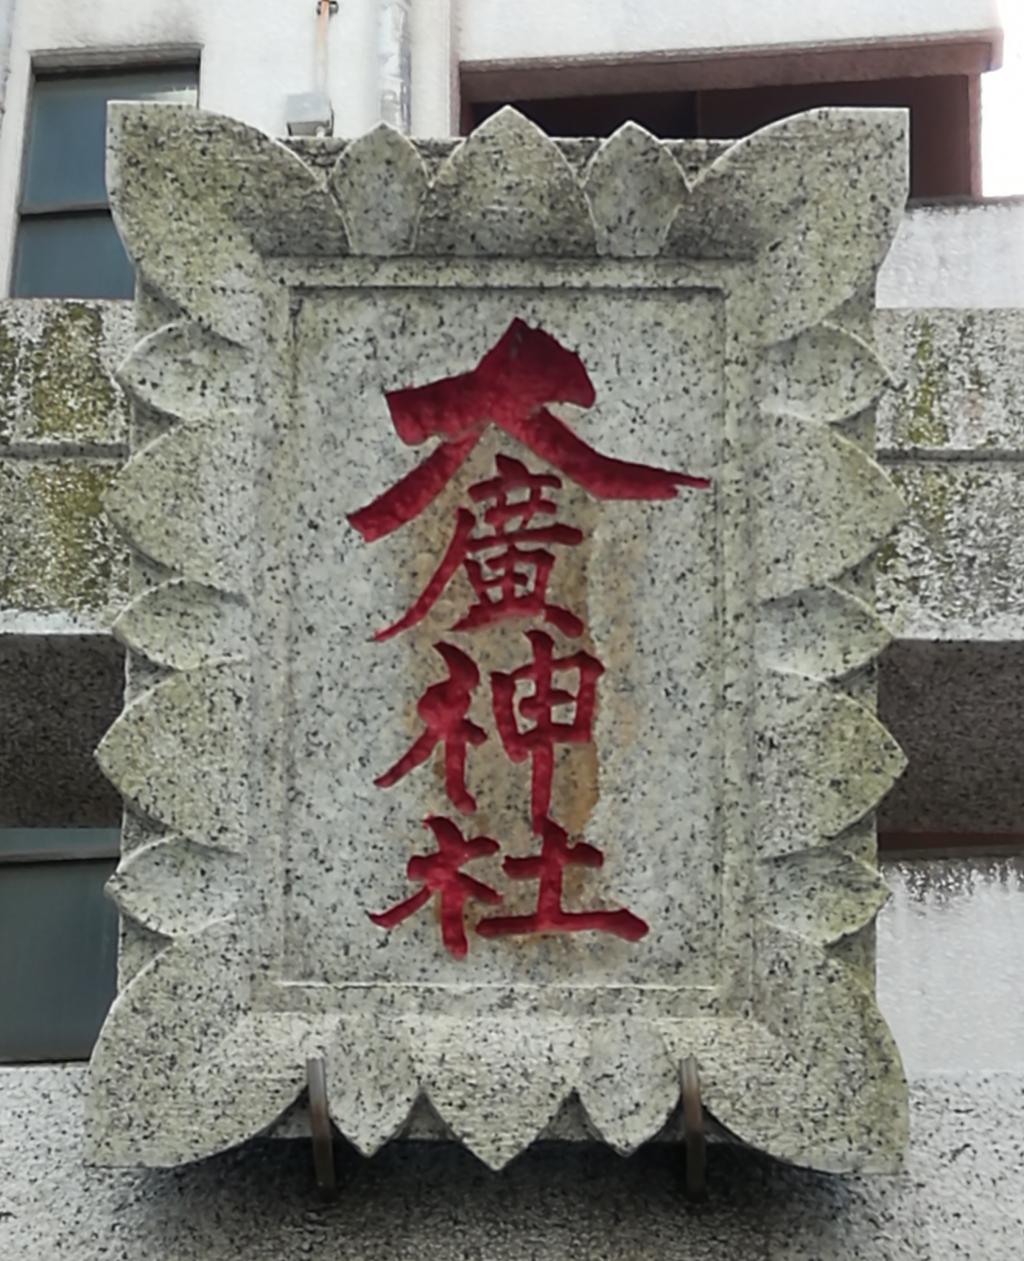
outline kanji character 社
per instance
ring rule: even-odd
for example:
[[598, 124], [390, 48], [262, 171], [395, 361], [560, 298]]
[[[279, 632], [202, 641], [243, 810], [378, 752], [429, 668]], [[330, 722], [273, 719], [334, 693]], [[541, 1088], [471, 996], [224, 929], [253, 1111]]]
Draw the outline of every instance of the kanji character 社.
[[585, 841], [569, 844], [568, 833], [551, 819], [541, 820], [542, 849], [539, 855], [524, 857], [507, 857], [502, 864], [506, 873], [512, 879], [535, 879], [539, 881], [536, 909], [531, 914], [487, 917], [478, 923], [476, 932], [485, 937], [490, 937], [558, 931], [602, 931], [633, 941], [641, 939], [650, 930], [644, 921], [627, 909], [569, 912], [562, 906], [564, 869], [568, 864], [599, 869], [603, 863], [603, 853]]
[[[555, 659], [553, 639], [544, 631], [530, 630], [526, 635], [533, 649], [533, 661], [510, 673], [494, 672], [491, 677], [495, 722], [508, 756], [516, 763], [531, 757], [531, 816], [534, 828], [539, 828], [549, 811], [554, 765], [554, 745], [568, 743], [590, 742], [596, 699], [596, 683], [605, 669], [597, 659], [584, 651]], [[578, 690], [574, 693], [554, 686], [555, 675], [569, 672], [578, 672]], [[561, 706], [573, 706], [571, 721], [555, 721], [553, 711]], [[532, 685], [532, 692], [520, 696], [518, 686], [522, 681]]]
[[390, 787], [427, 759], [438, 743], [444, 744], [445, 787], [448, 798], [463, 814], [476, 810], [475, 798], [466, 789], [465, 766], [467, 745], [481, 745], [487, 737], [483, 729], [467, 717], [473, 691], [480, 681], [479, 671], [471, 659], [455, 646], [443, 642], [433, 645], [450, 669], [447, 679], [428, 688], [415, 707], [426, 728], [405, 754], [387, 771], [373, 781], [377, 787]]
[[422, 883], [422, 887], [409, 897], [383, 912], [369, 914], [369, 918], [380, 927], [390, 929], [422, 908], [436, 891], [440, 897], [440, 923], [444, 945], [454, 957], [465, 957], [468, 947], [464, 923], [464, 905], [471, 898], [490, 904], [500, 903], [502, 897], [497, 891], [460, 871], [467, 862], [496, 853], [500, 845], [490, 837], [480, 836], [467, 841], [456, 824], [442, 817], [430, 816], [423, 822], [434, 834], [438, 847], [432, 854], [411, 856], [407, 865], [408, 879]]
[[[497, 476], [469, 487], [469, 496], [477, 505], [494, 501], [482, 511], [482, 524], [469, 509], [458, 509], [452, 540], [427, 586], [402, 617], [374, 636], [382, 640], [418, 624], [429, 612], [459, 568], [464, 566], [477, 600], [451, 630], [471, 630], [507, 618], [539, 615], [567, 635], [579, 636], [584, 625], [573, 613], [548, 601], [547, 588], [554, 561], [549, 545], [577, 546], [584, 538], [580, 529], [561, 523], [531, 524], [536, 516], [554, 516], [558, 507], [544, 492], [561, 488], [561, 479], [550, 473], [533, 473], [519, 460], [500, 454], [496, 456]], [[524, 492], [526, 496], [512, 500], [511, 495]]]

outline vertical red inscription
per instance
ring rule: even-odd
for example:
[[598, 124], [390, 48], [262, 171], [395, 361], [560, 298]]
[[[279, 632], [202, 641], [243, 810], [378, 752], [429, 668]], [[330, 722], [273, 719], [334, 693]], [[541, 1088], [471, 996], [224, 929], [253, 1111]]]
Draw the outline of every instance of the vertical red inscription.
[[[477, 600], [452, 628], [456, 631], [472, 630], [508, 618], [540, 616], [568, 636], [579, 636], [584, 629], [581, 620], [569, 611], [547, 601], [547, 588], [555, 558], [546, 545], [576, 546], [584, 539], [580, 529], [557, 522], [545, 525], [530, 525], [536, 516], [555, 516], [557, 505], [544, 491], [561, 489], [562, 480], [553, 474], [532, 474], [521, 461], [501, 454], [496, 456], [497, 476], [469, 487], [469, 498], [479, 505], [494, 500], [479, 520], [470, 509], [457, 509], [453, 536], [438, 566], [423, 591], [401, 618], [375, 634], [375, 639], [384, 640], [417, 624], [427, 615], [460, 567], [464, 567]], [[527, 491], [527, 498], [512, 501], [510, 497], [516, 491]]]
[[598, 498], [648, 500], [676, 498], [679, 486], [707, 488], [709, 479], [619, 460], [595, 451], [548, 409], [551, 403], [571, 403], [587, 409], [595, 403], [595, 391], [581, 359], [545, 332], [515, 319], [498, 342], [471, 371], [425, 385], [388, 392], [386, 398], [396, 433], [408, 445], [418, 445], [434, 436], [442, 440], [429, 457], [371, 503], [347, 516], [349, 521], [368, 542], [384, 536], [417, 517], [441, 491], [469, 455], [485, 429], [492, 423]]
[[[400, 481], [347, 519], [369, 542], [413, 520], [446, 487], [491, 424], [599, 499], [675, 499], [680, 486], [707, 488], [707, 478], [617, 460], [594, 450], [548, 409], [555, 402], [591, 407], [595, 391], [581, 360], [546, 333], [515, 319], [497, 344], [467, 373], [385, 395], [394, 426], [402, 441], [413, 446], [435, 436], [440, 440], [430, 455]], [[498, 915], [480, 920], [476, 930], [482, 937], [593, 930], [636, 942], [649, 931], [644, 921], [627, 909], [570, 911], [563, 908], [565, 867], [601, 868], [602, 851], [581, 839], [574, 843], [550, 814], [556, 745], [590, 743], [602, 662], [583, 650], [557, 656], [554, 637], [538, 628], [526, 631], [533, 659], [515, 670], [491, 672], [490, 683], [494, 723], [510, 761], [531, 761], [530, 821], [542, 844], [539, 855], [505, 858], [503, 868], [509, 879], [538, 881], [537, 908], [528, 915]], [[426, 586], [406, 612], [374, 637], [385, 640], [423, 621], [460, 569], [464, 569], [475, 600], [450, 629], [470, 633], [511, 618], [538, 618], [563, 637], [578, 638], [586, 629], [578, 616], [548, 600], [556, 547], [576, 547], [584, 538], [579, 528], [555, 521], [561, 478], [552, 472], [533, 472], [518, 458], [499, 453], [494, 476], [468, 487], [469, 506], [456, 510], [452, 538]], [[485, 742], [487, 733], [467, 716], [481, 672], [468, 654], [448, 642], [433, 645], [448, 666], [448, 678], [427, 688], [416, 707], [425, 728], [404, 756], [374, 782], [387, 789], [424, 762], [442, 744], [446, 794], [458, 811], [471, 814], [477, 804], [466, 783], [467, 749]], [[498, 842], [485, 836], [466, 841], [455, 823], [433, 815], [425, 821], [439, 842], [436, 853], [411, 857], [406, 873], [423, 887], [387, 911], [369, 916], [379, 926], [390, 929], [424, 906], [434, 892], [439, 893], [442, 940], [453, 956], [465, 956], [464, 904], [470, 898], [494, 905], [501, 894], [460, 871], [465, 862], [498, 852]]]

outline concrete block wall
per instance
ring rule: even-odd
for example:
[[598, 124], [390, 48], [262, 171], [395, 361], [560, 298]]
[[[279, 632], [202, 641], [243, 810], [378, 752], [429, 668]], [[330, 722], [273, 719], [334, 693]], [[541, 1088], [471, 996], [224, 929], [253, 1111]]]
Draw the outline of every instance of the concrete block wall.
[[130, 345], [133, 316], [130, 304], [38, 300], [0, 302], [0, 631], [34, 633], [106, 630], [124, 597], [125, 559], [102, 512], [102, 496], [124, 459], [127, 417], [127, 403], [112, 374]]

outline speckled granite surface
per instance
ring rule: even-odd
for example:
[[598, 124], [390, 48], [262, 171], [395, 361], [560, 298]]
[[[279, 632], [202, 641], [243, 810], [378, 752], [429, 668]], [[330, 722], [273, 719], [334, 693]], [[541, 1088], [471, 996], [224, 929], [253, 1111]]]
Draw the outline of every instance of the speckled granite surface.
[[339, 1154], [339, 1198], [325, 1204], [314, 1190], [309, 1143], [263, 1141], [177, 1171], [90, 1170], [83, 1167], [84, 1068], [0, 1069], [0, 1255], [13, 1261], [150, 1261], [338, 1261], [606, 1261], [663, 1261], [668, 1258], [744, 1261], [1016, 1261], [1024, 1231], [1024, 1079], [1014, 1074], [945, 1074], [916, 1079], [911, 1087], [911, 1141], [906, 1171], [898, 1177], [834, 1178], [780, 1166], [748, 1152], [713, 1148], [709, 1158], [710, 1203], [693, 1209], [681, 1199], [678, 1151], [648, 1146], [627, 1161], [596, 1145], [542, 1145], [495, 1174], [454, 1144], [401, 1143], [370, 1160]]
[[[705, 1103], [718, 1121], [768, 1153], [830, 1171], [895, 1168], [906, 1133], [900, 1061], [871, 994], [870, 925], [886, 894], [872, 862], [871, 811], [903, 767], [902, 754], [873, 714], [871, 664], [887, 637], [872, 609], [869, 561], [903, 511], [900, 498], [872, 457], [870, 413], [886, 375], [871, 347], [868, 294], [902, 212], [906, 181], [904, 117], [895, 111], [820, 111], [765, 128], [689, 178], [672, 150], [630, 124], [578, 165], [523, 117], [506, 109], [440, 157], [382, 129], [349, 145], [328, 174], [237, 122], [174, 106], [114, 108], [109, 171], [113, 213], [141, 274], [140, 341], [121, 375], [137, 406], [131, 457], [106, 500], [109, 513], [136, 549], [132, 602], [115, 629], [134, 654], [129, 701], [98, 755], [128, 804], [124, 863], [114, 889], [128, 918], [120, 993], [96, 1048], [91, 1103], [93, 1154], [100, 1162], [166, 1165], [199, 1158], [264, 1131], [300, 1092], [307, 1055], [325, 1055], [333, 1121], [360, 1150], [371, 1153], [396, 1132], [420, 1094], [473, 1153], [498, 1168], [521, 1152], [575, 1093], [594, 1133], [625, 1154], [656, 1133], [678, 1104], [681, 1060], [698, 1057]], [[436, 586], [430, 572], [466, 530], [464, 498], [512, 476], [557, 498], [545, 544], [575, 549], [555, 566], [543, 601], [514, 606], [520, 625], [491, 625], [494, 595], [461, 555]], [[557, 755], [528, 729], [546, 704], [557, 711]], [[430, 766], [422, 725], [448, 746]], [[424, 815], [440, 849], [424, 854]], [[556, 692], [539, 675], [553, 656]], [[472, 859], [473, 885], [452, 874]], [[438, 887], [442, 922], [425, 904]]]

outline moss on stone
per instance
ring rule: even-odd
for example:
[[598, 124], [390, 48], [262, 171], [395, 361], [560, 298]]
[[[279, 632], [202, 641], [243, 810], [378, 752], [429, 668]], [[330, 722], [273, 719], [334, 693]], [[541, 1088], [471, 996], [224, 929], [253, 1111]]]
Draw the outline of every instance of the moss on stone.
[[928, 318], [921, 318], [917, 325], [917, 336], [913, 353], [914, 374], [913, 387], [905, 420], [905, 432], [908, 443], [920, 447], [936, 447], [945, 445], [949, 440], [948, 426], [942, 415], [942, 403], [948, 380], [949, 364], [936, 354], [934, 325]]
[[4, 500], [4, 532], [3, 563], [0, 573], [0, 603], [21, 610], [64, 610], [74, 613], [99, 612], [108, 606], [122, 584], [124, 562], [102, 507], [102, 499], [118, 469], [109, 463], [60, 463], [11, 461], [0, 468], [0, 487]]
[[103, 365], [100, 350], [103, 333], [102, 309], [96, 306], [80, 303], [60, 303], [48, 311], [41, 334], [28, 357], [28, 421], [26, 436], [38, 438], [58, 438], [70, 441], [93, 441], [106, 439], [110, 428], [110, 415], [123, 407], [119, 393]]
[[16, 419], [20, 394], [20, 374], [19, 341], [10, 329], [3, 309], [0, 306], [0, 444], [5, 444], [9, 441]]

